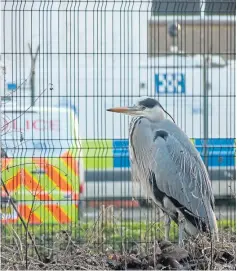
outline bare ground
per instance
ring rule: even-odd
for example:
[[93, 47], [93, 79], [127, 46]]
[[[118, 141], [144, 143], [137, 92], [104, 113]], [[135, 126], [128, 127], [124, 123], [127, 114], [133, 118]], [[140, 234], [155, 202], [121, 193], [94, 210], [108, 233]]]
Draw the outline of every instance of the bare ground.
[[[21, 242], [16, 241], [14, 245], [6, 245], [2, 244], [1, 249], [1, 270], [8, 270], [89, 270], [126, 270], [124, 269], [137, 270], [139, 269], [148, 270], [236, 270], [236, 240], [235, 235], [231, 236], [222, 233], [220, 242], [210, 243], [206, 236], [199, 236], [194, 240], [188, 240], [183, 249], [177, 245], [170, 242], [154, 240], [153, 242], [141, 245], [134, 245], [130, 250], [119, 252], [113, 251], [106, 247], [103, 252], [96, 252], [94, 247], [90, 247], [87, 245], [80, 245], [71, 240], [69, 235], [65, 235], [65, 245], [62, 247], [48, 248], [50, 251], [50, 255], [44, 256], [43, 251], [47, 248], [37, 247], [41, 252], [40, 260], [36, 255], [32, 256], [32, 245], [25, 245]], [[26, 252], [28, 256], [26, 261]]]

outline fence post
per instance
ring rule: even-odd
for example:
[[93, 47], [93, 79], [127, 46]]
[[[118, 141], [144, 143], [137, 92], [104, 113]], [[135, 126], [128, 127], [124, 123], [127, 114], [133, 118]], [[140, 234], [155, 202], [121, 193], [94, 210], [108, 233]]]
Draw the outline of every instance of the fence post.
[[204, 150], [204, 163], [208, 171], [208, 135], [208, 123], [209, 119], [208, 112], [208, 70], [209, 60], [209, 56], [204, 54], [203, 67], [203, 102], [204, 106], [203, 119], [203, 126], [204, 130], [203, 132], [204, 138], [204, 142], [203, 146]]
[[38, 45], [35, 55], [33, 55], [32, 46], [32, 44], [28, 44], [29, 50], [31, 57], [31, 73], [30, 77], [31, 93], [31, 106], [34, 106], [35, 104], [35, 65], [37, 57], [39, 53], [39, 49], [40, 49], [39, 45]]
[[[0, 141], [1, 157], [2, 158], [2, 97], [4, 93], [4, 73], [5, 69], [4, 68], [4, 64], [2, 60], [2, 24], [2, 3], [0, 3]], [[0, 160], [0, 180], [2, 177], [2, 160], [1, 158]], [[1, 196], [0, 198], [1, 200]]]

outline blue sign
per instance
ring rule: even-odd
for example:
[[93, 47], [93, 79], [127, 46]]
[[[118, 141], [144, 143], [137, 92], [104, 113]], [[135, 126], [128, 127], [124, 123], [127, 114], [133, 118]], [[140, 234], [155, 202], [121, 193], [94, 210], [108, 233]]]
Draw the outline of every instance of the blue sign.
[[155, 89], [156, 93], [163, 94], [178, 94], [185, 93], [186, 91], [186, 86], [185, 75], [182, 73], [163, 73], [161, 74], [155, 74]]
[[9, 83], [7, 84], [8, 90], [15, 90], [17, 87], [15, 83]]

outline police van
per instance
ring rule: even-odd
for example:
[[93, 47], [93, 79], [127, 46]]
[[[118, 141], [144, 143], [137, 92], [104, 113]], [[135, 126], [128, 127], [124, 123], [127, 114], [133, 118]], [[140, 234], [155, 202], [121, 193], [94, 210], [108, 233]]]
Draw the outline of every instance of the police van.
[[[2, 159], [2, 177], [5, 187], [1, 186], [1, 198], [6, 200], [8, 192], [15, 202], [18, 212], [25, 221], [31, 224], [52, 223], [66, 223], [78, 221], [82, 209], [84, 185], [84, 174], [83, 161], [80, 154], [80, 136], [78, 118], [74, 111], [69, 108], [49, 107], [32, 107], [20, 108], [15, 103], [10, 106], [4, 107], [2, 129], [2, 146], [6, 154]], [[4, 207], [1, 208], [1, 223], [19, 222], [19, 218], [16, 212], [10, 205], [9, 201], [5, 200]]]

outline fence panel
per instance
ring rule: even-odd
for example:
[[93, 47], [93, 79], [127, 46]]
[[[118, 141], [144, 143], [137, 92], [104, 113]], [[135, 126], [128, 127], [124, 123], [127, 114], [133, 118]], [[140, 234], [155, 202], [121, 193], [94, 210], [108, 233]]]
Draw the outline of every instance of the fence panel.
[[[73, 254], [73, 246], [67, 247], [69, 237], [77, 244], [85, 244], [89, 247], [103, 252], [108, 250], [129, 251], [138, 243], [148, 248], [150, 243], [164, 238], [164, 214], [147, 196], [140, 184], [131, 182], [129, 153], [129, 128], [130, 117], [105, 111], [111, 107], [133, 105], [142, 95], [156, 98], [174, 119], [176, 123], [188, 136], [199, 152], [208, 170], [216, 202], [216, 214], [220, 231], [226, 230], [231, 237], [235, 230], [235, 181], [236, 177], [235, 110], [235, 70], [236, 46], [235, 42], [236, 6], [234, 1], [173, 0], [129, 1], [110, 1], [22, 0], [3, 0], [1, 14], [2, 21], [1, 38], [1, 127], [1, 209], [2, 253], [15, 246], [27, 251], [29, 257], [39, 254], [47, 258], [52, 256], [52, 250], [66, 247]], [[178, 227], [172, 223], [171, 240], [177, 242]], [[30, 258], [24, 263], [29, 267]], [[7, 259], [2, 258], [4, 268]]]

